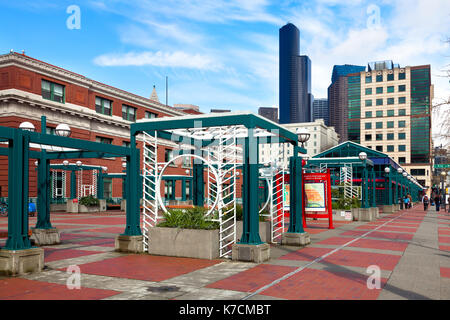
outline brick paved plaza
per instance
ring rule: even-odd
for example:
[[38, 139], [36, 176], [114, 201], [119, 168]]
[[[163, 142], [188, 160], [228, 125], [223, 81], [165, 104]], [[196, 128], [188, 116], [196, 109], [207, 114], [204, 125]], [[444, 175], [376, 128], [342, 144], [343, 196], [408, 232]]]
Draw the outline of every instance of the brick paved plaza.
[[[223, 300], [258, 299], [314, 300], [333, 299], [367, 300], [416, 299], [450, 299], [450, 214], [441, 211], [437, 213], [433, 206], [427, 213], [418, 205], [411, 209], [387, 215], [383, 214], [375, 222], [345, 222], [335, 221], [335, 230], [328, 230], [326, 221], [309, 221], [306, 229], [311, 235], [311, 245], [304, 248], [271, 245], [271, 260], [261, 264], [234, 262], [227, 260], [207, 260], [136, 254], [114, 253], [114, 237], [124, 230], [125, 216], [123, 212], [112, 212], [97, 214], [74, 214], [52, 213], [52, 225], [61, 230], [61, 245], [45, 246], [45, 267], [43, 272], [17, 277], [0, 277], [0, 300], [64, 299], [69, 300], [118, 299], [122, 300], [139, 299]], [[76, 265], [81, 269], [81, 289], [69, 290], [66, 285], [68, 277], [67, 266]], [[377, 265], [381, 270], [380, 289], [368, 289], [367, 280], [370, 274], [366, 272], [370, 265]], [[0, 222], [0, 232], [4, 234], [7, 230], [7, 218], [1, 217]], [[30, 218], [30, 226], [35, 224], [37, 218]], [[1, 238], [0, 246], [4, 245], [5, 239]]]

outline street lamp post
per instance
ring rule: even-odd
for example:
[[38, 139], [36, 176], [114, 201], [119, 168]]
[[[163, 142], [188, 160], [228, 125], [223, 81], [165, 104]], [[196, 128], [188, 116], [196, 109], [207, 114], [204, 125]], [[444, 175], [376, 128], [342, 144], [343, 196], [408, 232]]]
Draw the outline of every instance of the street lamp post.
[[444, 213], [446, 210], [446, 196], [445, 181], [447, 173], [444, 171], [442, 171], [441, 174], [441, 178], [442, 182], [441, 186], [443, 197], [443, 203]]
[[385, 178], [387, 190], [387, 203], [388, 205], [392, 205], [392, 189], [391, 182], [390, 171], [391, 171], [389, 167], [387, 167], [384, 169], [385, 173]]
[[304, 143], [308, 141], [310, 137], [310, 135], [309, 131], [305, 128], [299, 128], [297, 131], [298, 138], [302, 145], [301, 146], [303, 149], [304, 147]]
[[365, 152], [362, 152], [358, 154], [359, 158], [363, 163], [362, 185], [363, 196], [362, 203], [362, 208], [368, 208], [368, 194], [367, 169], [366, 165], [367, 155]]

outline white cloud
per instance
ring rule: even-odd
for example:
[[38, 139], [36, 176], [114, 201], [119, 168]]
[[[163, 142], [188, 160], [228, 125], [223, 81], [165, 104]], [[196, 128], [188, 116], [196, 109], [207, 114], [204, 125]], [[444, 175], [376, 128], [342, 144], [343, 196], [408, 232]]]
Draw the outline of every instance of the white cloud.
[[132, 52], [121, 54], [117, 54], [113, 53], [100, 55], [94, 59], [94, 63], [100, 66], [145, 66], [170, 67], [176, 67], [197, 69], [206, 70], [217, 70], [221, 68], [220, 64], [214, 61], [211, 57], [199, 54], [190, 54], [182, 51], [170, 52], [151, 52], [147, 51], [138, 53]]

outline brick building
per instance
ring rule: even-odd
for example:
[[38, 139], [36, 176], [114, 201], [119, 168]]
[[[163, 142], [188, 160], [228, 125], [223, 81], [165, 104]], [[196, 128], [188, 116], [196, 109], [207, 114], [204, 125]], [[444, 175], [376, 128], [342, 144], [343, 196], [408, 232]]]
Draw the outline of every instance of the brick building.
[[[17, 128], [24, 121], [32, 122], [37, 131], [41, 132], [41, 116], [46, 116], [47, 133], [54, 134], [54, 130], [58, 124], [64, 123], [70, 125], [72, 138], [94, 141], [127, 147], [130, 141], [130, 124], [138, 119], [186, 115], [183, 111], [160, 103], [154, 90], [150, 98], [145, 98], [90, 79], [78, 74], [22, 54], [12, 52], [0, 56], [0, 125]], [[106, 159], [80, 159], [84, 165], [100, 166], [107, 167], [107, 173], [122, 173], [122, 158], [110, 158]], [[0, 197], [8, 197], [8, 159], [3, 156], [0, 160]], [[105, 180], [105, 197], [122, 197], [122, 179]], [[172, 156], [172, 150], [178, 146], [174, 143], [168, 140], [159, 142], [162, 147], [158, 147], [158, 161], [165, 162]], [[182, 194], [182, 180], [175, 180], [167, 186], [173, 186], [169, 189], [162, 186], [162, 196], [179, 199]], [[190, 164], [185, 162], [169, 167], [165, 173], [172, 176], [187, 175], [186, 171]], [[33, 158], [30, 162], [30, 197], [37, 197], [36, 172]], [[70, 174], [65, 180], [65, 188], [70, 188]], [[142, 141], [137, 140], [138, 148], [142, 149]], [[52, 164], [61, 164], [61, 161], [52, 161]], [[71, 159], [69, 163], [74, 163], [79, 159]]]

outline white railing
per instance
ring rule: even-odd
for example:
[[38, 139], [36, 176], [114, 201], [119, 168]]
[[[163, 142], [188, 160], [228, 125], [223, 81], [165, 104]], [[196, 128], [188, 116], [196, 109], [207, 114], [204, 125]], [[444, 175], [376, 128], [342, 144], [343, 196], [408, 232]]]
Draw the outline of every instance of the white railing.
[[156, 190], [157, 186], [156, 185], [158, 172], [157, 153], [157, 136], [153, 137], [144, 131], [143, 140], [143, 150], [144, 154], [143, 171], [143, 238], [144, 252], [148, 250], [149, 243], [148, 232], [149, 228], [153, 227], [156, 225], [158, 218], [158, 214], [157, 193], [161, 190]]

